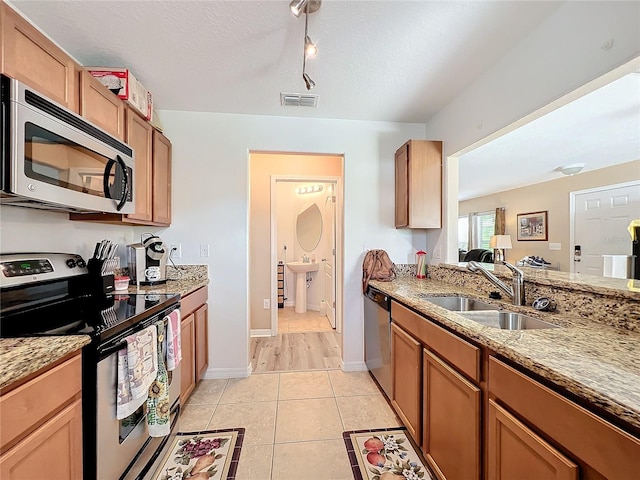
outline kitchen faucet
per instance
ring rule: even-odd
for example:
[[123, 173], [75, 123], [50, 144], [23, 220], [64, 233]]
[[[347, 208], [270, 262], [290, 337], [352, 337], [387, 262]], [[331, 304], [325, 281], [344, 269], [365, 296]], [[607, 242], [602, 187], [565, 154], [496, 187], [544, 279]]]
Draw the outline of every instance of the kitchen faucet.
[[511, 298], [514, 305], [525, 305], [524, 276], [523, 271], [505, 261], [500, 262], [512, 272], [512, 287], [508, 286], [476, 261], [471, 261], [467, 263], [467, 269], [475, 273], [482, 273], [490, 282], [496, 286]]

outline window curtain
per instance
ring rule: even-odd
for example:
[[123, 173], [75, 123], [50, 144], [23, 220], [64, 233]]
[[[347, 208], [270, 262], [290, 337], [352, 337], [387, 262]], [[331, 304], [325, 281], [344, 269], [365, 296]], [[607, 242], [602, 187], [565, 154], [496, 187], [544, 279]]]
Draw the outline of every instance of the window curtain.
[[498, 207], [495, 211], [495, 220], [494, 235], [506, 235], [505, 216], [505, 207]]

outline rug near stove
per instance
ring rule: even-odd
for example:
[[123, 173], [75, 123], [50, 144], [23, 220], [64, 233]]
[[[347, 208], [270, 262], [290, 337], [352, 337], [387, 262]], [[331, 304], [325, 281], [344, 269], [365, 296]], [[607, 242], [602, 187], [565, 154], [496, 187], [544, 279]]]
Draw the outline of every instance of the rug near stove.
[[153, 476], [153, 480], [181, 480], [185, 479], [230, 480], [235, 478], [245, 431], [244, 427], [232, 429], [211, 430], [198, 432], [178, 433], [167, 452], [160, 466]]

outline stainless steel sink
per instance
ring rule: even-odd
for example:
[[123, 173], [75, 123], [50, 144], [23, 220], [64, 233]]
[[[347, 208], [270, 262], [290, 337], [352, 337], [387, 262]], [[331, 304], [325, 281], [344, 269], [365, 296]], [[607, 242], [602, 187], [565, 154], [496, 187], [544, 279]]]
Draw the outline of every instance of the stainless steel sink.
[[460, 315], [483, 325], [490, 327], [508, 330], [522, 330], [535, 329], [558, 328], [558, 326], [533, 317], [518, 313], [506, 311], [490, 310], [482, 311], [467, 311], [459, 312]]
[[469, 297], [461, 296], [430, 296], [426, 294], [417, 294], [420, 298], [428, 301], [448, 310], [456, 312], [464, 317], [486, 326], [508, 330], [520, 330], [554, 328], [558, 328], [558, 326], [523, 314], [502, 310], [498, 310], [495, 306]]
[[496, 310], [496, 307], [472, 298], [461, 296], [428, 296], [424, 294], [419, 294], [420, 298], [428, 301], [448, 310], [457, 312], [466, 311], [489, 310]]

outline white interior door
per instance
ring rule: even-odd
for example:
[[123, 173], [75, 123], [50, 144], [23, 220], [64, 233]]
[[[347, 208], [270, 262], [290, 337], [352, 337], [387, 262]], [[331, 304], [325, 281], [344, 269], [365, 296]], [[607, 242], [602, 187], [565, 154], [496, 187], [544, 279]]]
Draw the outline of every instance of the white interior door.
[[336, 328], [335, 300], [336, 296], [335, 267], [336, 240], [335, 217], [335, 208], [336, 196], [332, 194], [325, 199], [325, 207], [324, 224], [326, 233], [325, 238], [326, 243], [325, 248], [326, 255], [324, 259], [325, 287], [325, 297], [326, 315], [332, 327]]
[[631, 255], [631, 239], [627, 228], [632, 219], [640, 218], [640, 182], [632, 185], [616, 186], [589, 192], [575, 194], [574, 199], [575, 208], [573, 221], [574, 229], [574, 272], [591, 275], [602, 276], [603, 272], [603, 255], [607, 254], [618, 255]]

